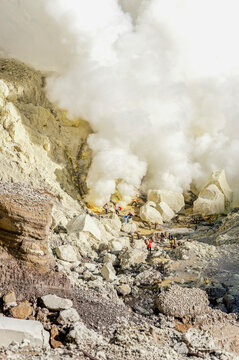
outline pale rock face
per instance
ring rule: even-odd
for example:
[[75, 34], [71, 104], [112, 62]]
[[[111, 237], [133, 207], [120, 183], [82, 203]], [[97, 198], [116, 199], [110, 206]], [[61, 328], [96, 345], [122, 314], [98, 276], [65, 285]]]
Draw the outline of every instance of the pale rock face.
[[233, 193], [229, 186], [227, 181], [225, 171], [222, 169], [217, 170], [213, 171], [209, 179], [208, 179], [207, 183], [201, 191], [199, 195], [199, 197], [206, 187], [207, 189], [209, 185], [213, 184], [217, 186], [220, 191], [224, 194], [225, 200], [225, 204], [228, 205], [231, 203], [232, 199]]
[[[119, 218], [116, 214], [111, 214], [109, 218], [104, 218], [100, 221], [105, 225], [107, 225], [111, 228], [110, 229], [118, 233], [121, 229], [121, 222]], [[107, 230], [108, 232], [108, 229]]]
[[[95, 240], [91, 235], [90, 233], [79, 232], [78, 234], [72, 234], [69, 236], [69, 240], [71, 243], [75, 243], [76, 246], [81, 256], [87, 256], [91, 257], [90, 255], [92, 252], [92, 246], [95, 241]], [[76, 235], [76, 239], [75, 237]]]
[[16, 303], [16, 296], [14, 291], [11, 291], [9, 292], [3, 296], [3, 299], [4, 305], [8, 306], [8, 304], [11, 304]]
[[91, 272], [94, 272], [96, 270], [97, 266], [96, 264], [92, 263], [84, 263], [84, 267]]
[[69, 299], [61, 298], [56, 295], [52, 295], [50, 294], [48, 295], [42, 296], [41, 299], [45, 307], [49, 309], [50, 310], [57, 311], [66, 310], [71, 308], [73, 304], [71, 300]]
[[71, 245], [63, 245], [56, 248], [56, 253], [59, 259], [69, 262], [73, 262], [77, 261], [77, 255], [74, 249]]
[[[76, 162], [81, 144], [85, 142], [88, 135], [91, 131], [87, 123], [79, 120], [73, 121], [68, 119], [65, 112], [58, 109], [56, 105], [50, 103], [46, 96], [44, 88], [43, 74], [14, 59], [8, 59], [0, 58], [1, 71], [0, 76], [0, 150], [1, 154], [0, 161], [0, 180], [27, 183], [36, 187], [44, 187], [58, 197], [59, 201], [56, 206], [61, 205], [66, 208], [73, 209], [77, 212], [82, 211], [81, 205], [76, 199], [78, 194], [74, 187], [66, 169], [66, 154], [69, 161], [69, 167]], [[87, 158], [91, 158], [88, 153]]]
[[161, 215], [164, 222], [169, 222], [175, 215], [175, 214], [171, 208], [164, 202], [160, 202], [158, 206], [158, 209]]
[[80, 320], [80, 317], [78, 313], [75, 308], [71, 308], [69, 309], [60, 311], [59, 317], [57, 318], [57, 322], [61, 324], [67, 324], [76, 322]]
[[198, 198], [194, 203], [193, 209], [194, 213], [199, 213], [203, 215], [207, 215], [220, 214], [224, 212], [225, 210], [225, 202], [223, 193], [219, 190], [217, 186], [213, 184], [212, 184], [207, 187], [203, 189], [200, 193]]
[[133, 223], [123, 223], [121, 229], [123, 232], [130, 233], [135, 233], [137, 230], [137, 226], [136, 224], [132, 222]]
[[108, 263], [104, 264], [101, 270], [101, 274], [102, 276], [105, 280], [110, 282], [115, 280], [116, 276], [115, 271], [113, 267], [112, 263]]
[[158, 210], [157, 210], [153, 207], [146, 203], [146, 204], [141, 207], [140, 210], [140, 214], [139, 212], [140, 218], [144, 221], [154, 223], [162, 224], [163, 222], [161, 215]]
[[116, 255], [108, 253], [104, 256], [103, 261], [105, 263], [109, 263], [109, 262], [113, 264], [113, 266], [116, 262]]
[[73, 329], [69, 332], [68, 337], [68, 338], [72, 340], [72, 339], [78, 344], [76, 345], [82, 346], [82, 344], [89, 344], [89, 343], [93, 346], [97, 344], [104, 343], [103, 337], [94, 331], [89, 329], [82, 322], [78, 322], [74, 324]]
[[131, 289], [129, 285], [127, 284], [121, 284], [123, 285], [119, 285], [117, 289], [117, 292], [122, 295], [124, 296], [129, 294], [131, 293]]
[[68, 221], [68, 220], [64, 213], [64, 209], [60, 210], [60, 208], [54, 205], [52, 211], [52, 228], [56, 228], [54, 227], [60, 226], [64, 228], [66, 228]]
[[43, 329], [43, 325], [39, 321], [25, 320], [16, 319], [0, 316], [0, 346], [7, 347], [14, 341], [19, 343], [26, 339], [30, 341], [31, 346], [35, 346], [48, 347], [49, 345], [49, 333]]
[[83, 214], [71, 220], [67, 225], [67, 229], [68, 233], [76, 232], [80, 232], [82, 231], [91, 233], [96, 239], [100, 241], [101, 239], [101, 232], [96, 220], [94, 218], [87, 214]]
[[146, 256], [147, 258], [147, 254], [146, 245], [144, 250], [143, 250], [135, 248], [136, 249], [123, 249], [119, 256], [120, 260], [120, 264], [122, 269], [126, 269], [131, 267], [131, 266], [136, 264], [145, 262]]
[[162, 202], [166, 203], [175, 213], [179, 212], [185, 205], [184, 198], [182, 194], [176, 192], [165, 190], [150, 190], [148, 194], [148, 200], [156, 203], [156, 207], [158, 210], [158, 205]]
[[117, 254], [122, 250], [123, 246], [120, 241], [117, 241], [113, 240], [110, 245], [110, 251], [114, 253], [115, 254]]
[[156, 208], [156, 203], [152, 201], [147, 201], [145, 204], [145, 205], [150, 206]]
[[122, 247], [125, 247], [130, 248], [131, 244], [130, 246], [130, 241], [129, 237], [120, 237], [116, 239], [115, 240], [119, 241], [122, 245]]

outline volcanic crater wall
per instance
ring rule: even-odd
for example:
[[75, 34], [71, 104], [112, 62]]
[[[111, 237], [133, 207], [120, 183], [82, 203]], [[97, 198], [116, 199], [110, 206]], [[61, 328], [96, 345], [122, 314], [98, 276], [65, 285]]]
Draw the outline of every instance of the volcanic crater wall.
[[65, 111], [60, 110], [53, 104], [49, 102], [44, 91], [45, 81], [45, 75], [14, 59], [0, 58], [0, 181], [24, 182], [37, 187], [45, 187], [50, 191], [67, 207], [79, 208], [76, 199], [80, 199], [87, 191], [85, 182], [91, 159], [91, 154], [86, 141], [91, 130], [87, 122], [79, 119], [75, 121], [69, 120]]

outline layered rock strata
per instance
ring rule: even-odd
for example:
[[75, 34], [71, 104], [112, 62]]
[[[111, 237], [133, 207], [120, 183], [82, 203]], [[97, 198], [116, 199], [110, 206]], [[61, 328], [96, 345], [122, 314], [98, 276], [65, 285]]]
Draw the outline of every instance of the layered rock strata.
[[53, 204], [53, 196], [43, 190], [37, 190], [27, 185], [16, 183], [17, 184], [0, 182], [0, 244], [7, 248], [8, 252], [16, 258], [24, 260], [29, 263], [41, 266], [45, 268], [51, 265], [53, 261], [48, 249], [48, 235], [51, 222], [51, 212]]

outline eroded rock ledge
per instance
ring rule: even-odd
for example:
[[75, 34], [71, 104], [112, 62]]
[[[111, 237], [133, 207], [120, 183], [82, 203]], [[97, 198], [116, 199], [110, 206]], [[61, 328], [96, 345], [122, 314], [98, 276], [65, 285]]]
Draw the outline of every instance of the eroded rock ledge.
[[70, 282], [64, 274], [60, 272], [56, 272], [54, 268], [55, 262], [48, 248], [48, 236], [52, 218], [51, 213], [54, 200], [54, 196], [43, 189], [35, 189], [27, 184], [4, 182], [0, 182], [0, 269], [1, 273], [0, 284], [1, 291], [5, 292], [13, 288], [20, 299], [25, 299], [33, 296], [40, 296], [47, 293], [59, 294], [67, 296], [71, 296], [72, 290]]
[[49, 228], [51, 224], [51, 212], [54, 199], [53, 195], [43, 190], [33, 188], [27, 185], [18, 183], [0, 182], [0, 245], [7, 249], [7, 251], [17, 259], [25, 260], [29, 264], [33, 264], [44, 268], [48, 268], [54, 263], [48, 249], [48, 238]]

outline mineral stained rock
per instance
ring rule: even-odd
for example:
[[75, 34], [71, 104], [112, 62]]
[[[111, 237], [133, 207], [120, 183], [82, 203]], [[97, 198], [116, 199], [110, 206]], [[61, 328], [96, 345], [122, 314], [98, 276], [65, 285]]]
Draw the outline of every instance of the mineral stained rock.
[[53, 261], [48, 249], [48, 234], [51, 223], [51, 212], [53, 204], [53, 196], [45, 191], [35, 189], [27, 185], [18, 183], [0, 182], [0, 244], [9, 250], [7, 251], [16, 258], [24, 260], [28, 263], [44, 267], [48, 267]]
[[75, 308], [71, 308], [66, 310], [61, 311], [58, 318], [57, 317], [57, 322], [60, 324], [67, 324], [74, 323], [80, 320], [80, 318], [78, 313]]
[[33, 310], [32, 306], [31, 305], [28, 301], [23, 301], [25, 302], [21, 302], [16, 306], [11, 308], [10, 312], [13, 318], [21, 319], [25, 319], [29, 317], [32, 314]]
[[1, 274], [0, 281], [0, 286], [3, 292], [7, 293], [10, 289], [14, 289], [18, 301], [28, 299], [32, 296], [37, 296], [52, 293], [71, 296], [72, 292], [70, 282], [63, 273], [54, 271], [53, 267], [54, 263], [53, 258], [49, 252], [48, 247], [48, 238], [49, 228], [51, 224], [51, 211], [53, 203], [53, 196], [44, 190], [37, 190], [28, 185], [18, 183], [0, 182], [0, 270]]

